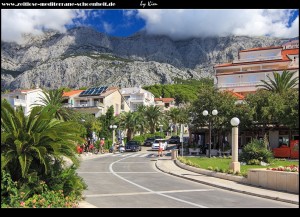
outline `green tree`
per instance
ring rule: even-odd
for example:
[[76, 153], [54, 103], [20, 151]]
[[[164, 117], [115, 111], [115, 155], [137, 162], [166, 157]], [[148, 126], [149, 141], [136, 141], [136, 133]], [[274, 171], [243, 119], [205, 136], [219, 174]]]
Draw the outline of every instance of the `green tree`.
[[[255, 92], [257, 93], [252, 94], [248, 94], [245, 99], [245, 102], [252, 111], [252, 124], [254, 128], [259, 129], [262, 131], [262, 135], [264, 135], [268, 124], [279, 124], [280, 120], [279, 118], [281, 113], [284, 111], [284, 100], [281, 95], [281, 94], [275, 92], [267, 91], [263, 89], [262, 89]], [[259, 126], [261, 127], [256, 127]]]
[[138, 116], [137, 118], [138, 120], [137, 119], [138, 125], [138, 129], [142, 135], [143, 134], [147, 131], [148, 128], [149, 130], [149, 125], [145, 117], [144, 116], [145, 112], [147, 108], [147, 107], [143, 105], [140, 105], [138, 106], [136, 111]]
[[51, 90], [47, 91], [43, 90], [43, 96], [40, 96], [39, 99], [41, 100], [41, 104], [36, 104], [34, 105], [45, 107], [49, 107], [55, 110], [55, 116], [57, 119], [66, 120], [70, 120], [72, 116], [73, 112], [71, 109], [64, 107], [63, 108], [63, 103], [62, 103], [64, 99], [63, 96], [63, 89], [59, 89], [61, 90]]
[[112, 136], [112, 130], [108, 127], [111, 127], [109, 126], [115, 124], [116, 120], [115, 121], [114, 111], [114, 107], [112, 106], [110, 106], [107, 110], [105, 114], [100, 116], [99, 118], [98, 118], [101, 124], [101, 130], [99, 134], [99, 137], [107, 138], [111, 138]]
[[119, 120], [119, 127], [122, 129], [127, 130], [127, 141], [131, 140], [135, 131], [138, 129], [139, 119], [139, 114], [136, 112], [122, 112], [118, 118]]
[[29, 174], [36, 173], [39, 175], [48, 173], [51, 168], [51, 166], [56, 159], [60, 160], [64, 157], [69, 158], [74, 164], [78, 165], [78, 160], [76, 156], [76, 143], [82, 140], [79, 135], [80, 133], [76, 126], [76, 122], [65, 122], [54, 118], [55, 110], [51, 108], [34, 107], [29, 116], [25, 116], [21, 106], [15, 110], [14, 110], [6, 100], [3, 100], [1, 104], [1, 169], [5, 169], [9, 171], [14, 181], [27, 178]]
[[273, 73], [274, 80], [273, 78], [272, 80], [268, 74], [267, 76], [270, 82], [263, 80], [260, 81], [264, 83], [256, 86], [258, 87], [261, 87], [270, 91], [282, 94], [283, 93], [288, 90], [297, 86], [298, 84], [299, 77], [297, 77], [293, 78], [293, 77], [296, 72], [297, 71], [292, 72], [284, 70], [280, 76], [280, 73], [274, 72]]
[[[213, 133], [217, 134], [219, 139], [219, 146], [221, 142], [221, 134], [225, 134], [227, 132], [231, 129], [230, 122], [231, 118], [237, 116], [238, 118], [235, 102], [236, 104], [236, 99], [232, 95], [227, 92], [219, 92], [216, 88], [208, 86], [204, 86], [200, 88], [198, 95], [198, 99], [195, 101], [193, 103], [190, 110], [193, 118], [192, 123], [195, 128], [203, 127], [208, 126], [210, 119], [212, 122], [212, 129]], [[215, 109], [219, 112], [215, 117], [211, 113]], [[206, 110], [209, 112], [209, 116], [203, 116], [203, 111]], [[214, 148], [216, 147], [217, 143], [214, 143]]]
[[149, 124], [150, 133], [153, 134], [154, 134], [155, 130], [159, 123], [160, 117], [162, 114], [161, 109], [157, 106], [148, 106], [145, 112], [145, 117], [147, 120]]

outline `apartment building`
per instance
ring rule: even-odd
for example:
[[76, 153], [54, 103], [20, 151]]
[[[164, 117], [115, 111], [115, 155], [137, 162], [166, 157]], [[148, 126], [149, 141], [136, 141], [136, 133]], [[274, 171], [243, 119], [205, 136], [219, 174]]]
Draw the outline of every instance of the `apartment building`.
[[154, 101], [154, 95], [150, 92], [145, 90], [140, 87], [131, 87], [129, 88], [124, 88], [120, 89], [120, 91], [122, 95], [125, 99], [130, 108], [131, 111], [136, 111], [139, 105], [150, 106], [155, 104]]
[[75, 90], [67, 92], [64, 92], [63, 96], [65, 99], [64, 106], [72, 108], [78, 110], [78, 111], [95, 115], [96, 118], [106, 113], [109, 107], [113, 105], [115, 115], [119, 115], [123, 111], [127, 112], [130, 111], [129, 106], [117, 87], [109, 87], [103, 86], [101, 87], [96, 87], [90, 88], [86, 90]]

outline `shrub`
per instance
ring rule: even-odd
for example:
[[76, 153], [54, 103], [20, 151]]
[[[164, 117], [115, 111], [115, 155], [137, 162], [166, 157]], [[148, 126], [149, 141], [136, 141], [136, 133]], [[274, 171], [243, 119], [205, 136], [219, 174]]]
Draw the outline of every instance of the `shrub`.
[[272, 152], [267, 149], [261, 141], [257, 140], [253, 140], [252, 142], [247, 144], [244, 148], [242, 153], [240, 156], [240, 160], [243, 162], [247, 162], [247, 164], [255, 164], [258, 162], [262, 161], [268, 163], [270, 163], [273, 157], [273, 156]]
[[221, 170], [217, 167], [215, 167], [214, 170], [215, 172], [219, 172]]
[[[77, 175], [76, 170], [76, 166], [72, 165], [71, 167], [62, 169], [61, 163], [57, 162], [57, 163], [53, 165], [53, 169], [50, 174], [43, 177], [49, 187], [50, 190], [54, 190], [57, 191], [62, 190], [64, 194], [64, 195], [68, 196], [72, 193], [77, 194], [75, 195], [81, 196], [83, 190], [87, 188], [87, 186], [81, 177]], [[37, 192], [35, 193], [39, 193], [41, 192]]]
[[206, 168], [209, 170], [213, 170], [213, 168], [214, 167], [210, 166]]
[[7, 207], [14, 207], [18, 205], [20, 199], [18, 187], [17, 189], [17, 183], [12, 181], [11, 176], [10, 174], [3, 170], [1, 170], [1, 206], [2, 208]]
[[131, 139], [137, 141], [138, 141], [142, 144], [144, 142], [145, 138], [144, 136], [140, 135], [138, 136], [136, 136]]

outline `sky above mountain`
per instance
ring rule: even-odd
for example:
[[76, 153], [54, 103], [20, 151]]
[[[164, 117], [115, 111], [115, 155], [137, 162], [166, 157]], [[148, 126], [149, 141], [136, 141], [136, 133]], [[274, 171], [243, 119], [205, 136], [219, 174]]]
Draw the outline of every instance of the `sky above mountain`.
[[90, 10], [68, 9], [1, 9], [1, 41], [7, 41], [22, 42], [22, 33], [42, 34], [45, 29], [53, 29], [60, 32], [64, 32], [71, 28], [79, 26], [88, 26], [105, 33], [109, 35], [122, 37], [132, 35], [138, 31], [143, 30], [150, 34], [166, 35], [175, 40], [180, 40], [195, 37], [218, 36], [236, 35], [284, 37], [291, 38], [299, 35], [299, 9], [192, 9], [161, 9], [119, 10]]

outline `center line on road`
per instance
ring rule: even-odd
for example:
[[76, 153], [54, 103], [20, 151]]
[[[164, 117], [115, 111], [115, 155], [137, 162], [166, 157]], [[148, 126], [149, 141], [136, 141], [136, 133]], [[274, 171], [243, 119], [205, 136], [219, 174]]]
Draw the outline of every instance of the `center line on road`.
[[[141, 173], [141, 174], [146, 173], [159, 173], [157, 172], [114, 172], [117, 173], [128, 173], [128, 174], [132, 173], [136, 174]], [[80, 173], [95, 174], [110, 173], [112, 172], [78, 172], [76, 173]]]
[[121, 159], [118, 160], [114, 162], [109, 165], [109, 169], [111, 172], [113, 174], [119, 178], [129, 183], [145, 190], [158, 195], [165, 197], [182, 202], [194, 206], [201, 208], [208, 208], [205, 206], [201, 205], [191, 202], [184, 200], [171, 196], [167, 195], [163, 193], [157, 192], [145, 187], [135, 183], [117, 174], [112, 168], [112, 166], [116, 163], [126, 159], [130, 157], [129, 155], [128, 157]]
[[97, 194], [85, 195], [85, 197], [101, 197], [118, 196], [124, 196], [141, 195], [151, 194], [166, 193], [175, 193], [186, 192], [203, 191], [211, 191], [214, 189], [193, 189], [189, 190], [180, 190], [162, 191], [144, 192], [139, 192], [125, 193], [121, 193], [103, 194]]

